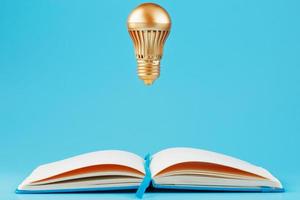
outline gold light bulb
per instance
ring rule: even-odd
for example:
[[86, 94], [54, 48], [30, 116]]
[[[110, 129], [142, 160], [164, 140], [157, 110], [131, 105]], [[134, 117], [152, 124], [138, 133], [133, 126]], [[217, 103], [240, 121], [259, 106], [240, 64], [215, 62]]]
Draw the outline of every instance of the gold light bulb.
[[150, 85], [159, 77], [160, 73], [160, 61], [162, 57], [163, 50], [164, 44], [169, 34], [171, 26], [171, 20], [169, 15], [165, 9], [158, 5], [153, 3], [145, 3], [140, 5], [131, 12], [128, 18], [127, 23], [128, 30], [134, 44], [136, 58], [137, 60], [138, 70], [137, 70], [139, 78], [143, 80], [146, 85]]

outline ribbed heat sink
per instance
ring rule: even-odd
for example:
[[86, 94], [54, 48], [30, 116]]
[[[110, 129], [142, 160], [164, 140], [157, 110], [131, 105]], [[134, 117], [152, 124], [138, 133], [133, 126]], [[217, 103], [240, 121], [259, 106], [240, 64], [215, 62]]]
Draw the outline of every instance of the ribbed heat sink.
[[148, 60], [160, 60], [162, 56], [164, 44], [168, 36], [169, 32], [168, 30], [129, 30], [129, 33], [134, 43], [136, 57], [139, 61], [139, 59]]

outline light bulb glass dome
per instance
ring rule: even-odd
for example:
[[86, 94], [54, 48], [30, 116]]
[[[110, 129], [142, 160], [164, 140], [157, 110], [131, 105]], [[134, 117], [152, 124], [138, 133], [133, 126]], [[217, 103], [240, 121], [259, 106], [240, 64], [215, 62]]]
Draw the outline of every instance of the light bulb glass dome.
[[143, 24], [147, 25], [149, 29], [152, 26], [150, 25], [154, 26], [157, 24], [162, 24], [166, 25], [166, 28], [170, 28], [171, 24], [171, 20], [169, 15], [165, 9], [158, 5], [153, 3], [145, 3], [140, 5], [132, 11], [127, 20], [129, 26], [136, 23]]

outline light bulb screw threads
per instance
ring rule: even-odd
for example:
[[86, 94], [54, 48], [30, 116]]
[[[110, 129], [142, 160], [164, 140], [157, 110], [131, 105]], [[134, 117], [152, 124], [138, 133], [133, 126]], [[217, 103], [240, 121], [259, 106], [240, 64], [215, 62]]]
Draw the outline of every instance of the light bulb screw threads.
[[140, 60], [136, 61], [138, 62], [137, 72], [140, 79], [144, 81], [145, 85], [152, 85], [155, 80], [159, 77], [160, 73], [160, 61], [158, 60]]

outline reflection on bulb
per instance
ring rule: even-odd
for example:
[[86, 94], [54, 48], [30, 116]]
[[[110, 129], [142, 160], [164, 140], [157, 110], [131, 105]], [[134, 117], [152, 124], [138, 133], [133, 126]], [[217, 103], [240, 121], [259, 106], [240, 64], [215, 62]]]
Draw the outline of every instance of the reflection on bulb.
[[146, 85], [150, 85], [159, 77], [160, 73], [160, 61], [162, 57], [163, 51], [163, 47], [168, 36], [170, 31], [171, 25], [171, 20], [169, 14], [163, 8], [156, 4], [150, 3], [145, 3], [140, 5], [131, 12], [128, 18], [127, 25], [129, 33], [133, 41], [134, 45], [138, 68], [138, 74], [139, 78], [143, 80]]

